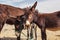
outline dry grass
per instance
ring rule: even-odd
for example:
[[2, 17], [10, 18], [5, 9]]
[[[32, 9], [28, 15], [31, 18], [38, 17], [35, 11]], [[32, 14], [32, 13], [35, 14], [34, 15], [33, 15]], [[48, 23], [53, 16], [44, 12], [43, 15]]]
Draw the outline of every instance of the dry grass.
[[[0, 38], [11, 37], [9, 38], [13, 37], [11, 38], [16, 38], [14, 28], [15, 30], [14, 25], [11, 25], [5, 24], [0, 35]], [[47, 30], [46, 34], [47, 32], [47, 39], [50, 40], [60, 40], [60, 31], [54, 31], [54, 32]], [[41, 40], [41, 35], [40, 30], [41, 29], [37, 28], [37, 32], [38, 40]], [[26, 35], [27, 35], [26, 32], [27, 34], [26, 30], [23, 30], [21, 36], [21, 38], [27, 38]], [[23, 33], [24, 33], [24, 34], [23, 35]]]

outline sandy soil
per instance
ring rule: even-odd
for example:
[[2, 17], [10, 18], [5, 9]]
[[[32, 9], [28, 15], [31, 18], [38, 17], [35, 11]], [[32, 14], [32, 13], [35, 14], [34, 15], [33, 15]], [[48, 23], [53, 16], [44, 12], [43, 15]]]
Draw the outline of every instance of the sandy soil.
[[[0, 37], [1, 38], [8, 38], [6, 37], [11, 38], [16, 38], [15, 33], [15, 32], [14, 28], [15, 30], [14, 25], [11, 25], [5, 24], [1, 32]], [[46, 29], [47, 33], [46, 31], [47, 35], [47, 39], [50, 40], [60, 40], [60, 31], [53, 31], [55, 32], [47, 30]], [[26, 31], [28, 30], [23, 30], [21, 36], [21, 38], [27, 38], [27, 32]], [[37, 28], [37, 35], [38, 39], [36, 40], [41, 40], [41, 35], [40, 30], [41, 29]]]

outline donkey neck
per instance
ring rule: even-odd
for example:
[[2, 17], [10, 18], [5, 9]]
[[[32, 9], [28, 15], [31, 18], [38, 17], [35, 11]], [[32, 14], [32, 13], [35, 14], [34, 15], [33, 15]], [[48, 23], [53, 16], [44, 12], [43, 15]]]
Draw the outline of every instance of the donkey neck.
[[[42, 28], [43, 25], [45, 25], [45, 22], [44, 22], [46, 19], [46, 17], [49, 17], [48, 14], [41, 14], [39, 13], [37, 17], [37, 20], [34, 22], [39, 26], [37, 27]], [[42, 23], [43, 23], [43, 24], [42, 25]]]
[[34, 23], [38, 25], [39, 28], [41, 28], [41, 24], [40, 26], [41, 23], [41, 20], [44, 19], [44, 15], [43, 17], [42, 14], [39, 14], [35, 17], [34, 22]]

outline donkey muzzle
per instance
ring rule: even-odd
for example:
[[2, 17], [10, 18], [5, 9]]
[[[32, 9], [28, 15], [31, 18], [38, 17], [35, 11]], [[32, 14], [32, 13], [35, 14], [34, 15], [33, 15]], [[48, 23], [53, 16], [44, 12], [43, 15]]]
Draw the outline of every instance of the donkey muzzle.
[[29, 26], [30, 24], [30, 22], [28, 21], [26, 21], [26, 26]]

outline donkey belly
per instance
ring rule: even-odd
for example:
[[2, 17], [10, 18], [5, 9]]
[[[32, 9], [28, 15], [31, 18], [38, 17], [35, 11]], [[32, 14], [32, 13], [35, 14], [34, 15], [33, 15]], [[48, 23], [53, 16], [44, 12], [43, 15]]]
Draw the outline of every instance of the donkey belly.
[[48, 28], [47, 29], [51, 31], [56, 31], [60, 30], [60, 26], [58, 27], [56, 27], [52, 28], [54, 27]]
[[54, 25], [52, 25], [49, 27], [47, 26], [46, 28], [49, 30], [53, 31], [57, 31], [60, 30], [60, 21], [56, 21], [58, 22]]
[[60, 18], [56, 18], [52, 17], [54, 18], [49, 18], [51, 19], [47, 18], [46, 23], [45, 25], [48, 30], [55, 31], [60, 30]]

